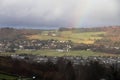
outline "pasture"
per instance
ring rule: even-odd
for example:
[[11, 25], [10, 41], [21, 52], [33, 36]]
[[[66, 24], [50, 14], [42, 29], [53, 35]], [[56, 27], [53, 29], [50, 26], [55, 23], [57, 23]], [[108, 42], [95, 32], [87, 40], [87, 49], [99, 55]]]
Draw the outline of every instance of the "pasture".
[[80, 33], [79, 31], [79, 33], [71, 31], [61, 31], [63, 32], [57, 31], [44, 31], [40, 34], [38, 34], [26, 36], [30, 39], [38, 39], [42, 40], [53, 39], [67, 41], [65, 40], [70, 40], [75, 43], [79, 43], [92, 44], [96, 41], [95, 40], [101, 39], [102, 37], [98, 35], [102, 35], [103, 34], [104, 36], [105, 32], [84, 32]]
[[[85, 57], [92, 56], [118, 56], [120, 55], [106, 53], [98, 52], [94, 52], [90, 50], [72, 50], [67, 52], [65, 51], [51, 50], [20, 50], [16, 51], [16, 53], [3, 53], [4, 54], [8, 55], [15, 54], [31, 54], [35, 55], [48, 56], [60, 56], [58, 57], [67, 56], [81, 56]], [[2, 53], [1, 53], [1, 54], [2, 54]]]

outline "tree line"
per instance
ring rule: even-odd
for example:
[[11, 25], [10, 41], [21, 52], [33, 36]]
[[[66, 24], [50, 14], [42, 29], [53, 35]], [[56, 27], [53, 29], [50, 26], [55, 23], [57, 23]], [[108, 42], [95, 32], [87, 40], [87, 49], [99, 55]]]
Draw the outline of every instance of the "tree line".
[[120, 80], [120, 66], [117, 66], [120, 64], [114, 64], [110, 65], [100, 64], [100, 62], [98, 61], [90, 61], [89, 64], [83, 64], [85, 65], [80, 64], [75, 66], [71, 61], [64, 59], [62, 57], [58, 60], [56, 64], [55, 64], [50, 61], [43, 63], [28, 62], [23, 60], [13, 59], [10, 57], [0, 57], [0, 72], [3, 72], [17, 75], [22, 76], [30, 77], [34, 76], [37, 78], [34, 80]]

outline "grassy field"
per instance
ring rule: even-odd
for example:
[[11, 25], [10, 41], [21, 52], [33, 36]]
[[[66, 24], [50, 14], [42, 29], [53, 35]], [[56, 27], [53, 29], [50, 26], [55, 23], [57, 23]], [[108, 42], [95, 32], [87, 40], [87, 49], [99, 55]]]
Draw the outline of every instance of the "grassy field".
[[106, 33], [104, 32], [91, 32], [77, 33], [70, 31], [55, 32], [53, 32], [57, 35], [56, 36], [48, 35], [49, 31], [45, 31], [47, 32], [43, 32], [42, 34], [39, 34], [27, 36], [29, 39], [36, 39], [45, 40], [50, 39], [65, 40], [70, 40], [76, 43], [82, 43], [89, 44], [93, 44], [95, 40], [103, 38], [97, 35], [104, 34]]
[[[74, 50], [74, 51], [69, 51], [69, 52], [64, 51], [64, 52], [60, 52], [55, 50], [18, 50], [18, 51], [16, 51], [16, 53], [3, 53], [3, 54], [10, 55], [10, 54], [34, 54], [34, 55], [41, 55], [41, 56], [84, 56], [84, 57], [87, 57], [87, 56], [119, 56], [114, 54], [102, 53], [101, 52], [93, 52], [94, 51], [88, 50], [87, 52], [86, 50]], [[2, 54], [2, 53], [1, 54]]]
[[33, 80], [29, 78], [21, 78], [14, 76], [10, 75], [12, 76], [4, 74], [0, 74], [0, 80]]
[[9, 80], [14, 80], [18, 78], [14, 76], [4, 75], [6, 74], [4, 74], [0, 74], [0, 80], [4, 80], [2, 79]]

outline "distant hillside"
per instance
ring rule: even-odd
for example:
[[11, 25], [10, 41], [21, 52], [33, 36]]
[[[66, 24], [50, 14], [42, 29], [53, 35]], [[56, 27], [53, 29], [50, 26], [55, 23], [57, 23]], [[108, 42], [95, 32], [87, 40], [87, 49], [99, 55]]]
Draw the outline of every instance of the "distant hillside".
[[18, 29], [6, 27], [7, 28], [0, 28], [0, 40], [8, 40], [21, 39], [26, 39], [26, 35], [32, 35], [39, 34], [43, 31], [42, 30], [36, 29]]
[[103, 45], [110, 46], [120, 47], [120, 26], [116, 27], [109, 27], [106, 29], [106, 33], [101, 40], [97, 40], [96, 43], [97, 44]]
[[62, 31], [68, 31], [81, 32], [101, 32], [105, 31], [110, 27], [98, 27], [86, 28], [66, 28], [62, 27], [57, 30]]
[[10, 27], [4, 28], [0, 28], [0, 40], [4, 40], [8, 39], [6, 40], [22, 39], [43, 39], [41, 40], [46, 39], [51, 39], [66, 40], [72, 40], [73, 42], [82, 43], [80, 42], [85, 43], [92, 43], [96, 42], [96, 44], [109, 44], [110, 46], [110, 44], [114, 45], [112, 44], [118, 45], [118, 42], [120, 45], [120, 26], [112, 26], [110, 27], [104, 27], [88, 28], [61, 28], [57, 30], [48, 30], [32, 29], [22, 29], [8, 28]]
[[20, 38], [18, 39], [23, 38], [23, 36], [20, 30], [19, 30], [12, 28], [1, 28], [0, 31], [0, 40], [12, 40], [17, 39]]
[[30, 35], [39, 34], [44, 30], [36, 29], [20, 29], [21, 33], [24, 35]]

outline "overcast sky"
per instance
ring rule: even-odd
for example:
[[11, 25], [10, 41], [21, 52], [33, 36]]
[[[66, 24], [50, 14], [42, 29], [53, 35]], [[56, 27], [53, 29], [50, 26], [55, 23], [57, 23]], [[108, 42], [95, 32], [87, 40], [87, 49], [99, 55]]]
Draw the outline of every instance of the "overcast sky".
[[21, 28], [19, 27], [34, 28], [50, 28], [67, 27], [90, 27], [105, 26], [116, 25], [120, 25], [120, 0], [0, 0], [0, 27], [14, 27]]

